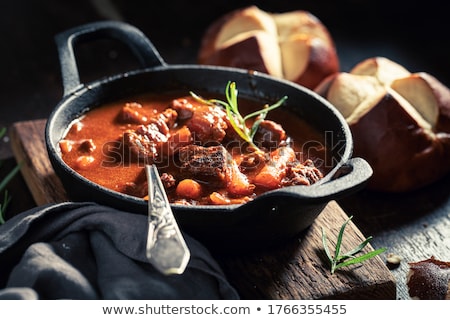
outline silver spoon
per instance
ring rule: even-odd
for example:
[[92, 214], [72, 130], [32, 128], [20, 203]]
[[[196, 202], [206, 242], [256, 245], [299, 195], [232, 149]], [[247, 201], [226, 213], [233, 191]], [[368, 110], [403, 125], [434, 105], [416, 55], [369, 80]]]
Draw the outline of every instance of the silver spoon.
[[181, 233], [171, 208], [157, 169], [155, 165], [146, 165], [145, 169], [148, 182], [148, 235], [146, 249], [146, 254], [147, 258], [154, 267], [162, 273], [167, 275], [172, 274], [182, 274], [184, 271], [190, 259], [190, 252]]

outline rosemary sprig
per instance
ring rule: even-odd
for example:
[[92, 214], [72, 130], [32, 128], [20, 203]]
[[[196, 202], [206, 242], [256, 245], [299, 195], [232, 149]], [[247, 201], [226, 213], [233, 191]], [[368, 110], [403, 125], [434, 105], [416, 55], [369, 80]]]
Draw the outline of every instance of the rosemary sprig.
[[326, 255], [329, 260], [330, 264], [330, 270], [332, 274], [338, 269], [351, 265], [363, 262], [387, 250], [385, 248], [381, 248], [367, 253], [359, 256], [354, 256], [357, 254], [372, 240], [372, 236], [368, 237], [356, 247], [349, 251], [341, 255], [341, 246], [344, 233], [346, 227], [349, 222], [353, 217], [352, 215], [351, 217], [345, 221], [341, 227], [337, 240], [335, 248], [335, 254], [333, 257], [331, 254], [328, 245], [327, 237], [324, 228], [322, 228], [322, 242]]
[[9, 195], [7, 190], [5, 190], [4, 195], [3, 203], [0, 203], [0, 225], [4, 224], [5, 222], [4, 214], [8, 205], [11, 200], [11, 198]]
[[[9, 194], [7, 190], [4, 191], [3, 201], [0, 205], [0, 225], [4, 223], [5, 221], [4, 215], [9, 204], [11, 200], [11, 196]], [[0, 179], [0, 194], [5, 189], [7, 185], [12, 179], [19, 170], [20, 169], [20, 165], [19, 164], [11, 170], [1, 181]], [[0, 138], [2, 138], [6, 133], [6, 128], [2, 128], [1, 130], [0, 128]], [[0, 168], [3, 164], [0, 160]]]
[[[286, 95], [274, 104], [269, 106], [268, 104], [264, 105], [262, 109], [249, 114], [245, 116], [242, 116], [238, 107], [238, 91], [236, 87], [236, 83], [229, 81], [226, 86], [225, 93], [226, 99], [227, 101], [216, 99], [204, 99], [192, 92], [189, 93], [197, 100], [203, 103], [211, 105], [219, 105], [224, 107], [232, 127], [241, 138], [248, 143], [256, 150], [260, 151], [258, 147], [254, 144], [253, 139], [259, 125], [265, 118], [269, 111], [273, 110], [281, 106], [287, 98]], [[251, 128], [247, 128], [246, 121], [255, 117], [256, 118]]]

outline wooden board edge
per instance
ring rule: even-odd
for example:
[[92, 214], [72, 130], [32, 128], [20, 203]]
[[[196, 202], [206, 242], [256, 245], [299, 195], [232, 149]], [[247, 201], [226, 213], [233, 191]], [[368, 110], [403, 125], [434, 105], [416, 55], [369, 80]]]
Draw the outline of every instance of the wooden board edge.
[[[45, 141], [41, 130], [45, 125], [45, 120], [36, 120], [32, 121], [15, 122], [10, 128], [11, 149], [17, 162], [20, 166], [21, 173], [37, 205], [66, 201], [68, 198], [59, 179], [54, 173], [49, 161], [43, 161], [37, 157], [31, 158], [26, 150], [46, 150]], [[31, 139], [25, 139], [22, 137], [31, 137]]]

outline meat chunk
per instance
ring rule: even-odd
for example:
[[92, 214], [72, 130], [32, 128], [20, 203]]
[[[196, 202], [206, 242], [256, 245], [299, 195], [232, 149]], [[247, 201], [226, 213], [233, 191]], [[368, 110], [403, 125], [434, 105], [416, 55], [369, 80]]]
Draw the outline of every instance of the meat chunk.
[[281, 182], [282, 186], [301, 185], [309, 185], [313, 184], [323, 178], [322, 172], [317, 168], [312, 160], [309, 159], [302, 163], [298, 162], [298, 163], [292, 165], [288, 165], [286, 171], [286, 175]]
[[264, 154], [260, 152], [253, 152], [243, 155], [242, 159], [239, 165], [240, 169], [244, 172], [248, 172], [257, 170], [261, 169], [261, 167], [265, 165], [266, 157], [265, 159], [265, 154]]
[[[118, 188], [127, 194], [138, 197], [148, 199], [148, 183], [144, 168], [134, 181], [128, 181], [118, 185]], [[164, 171], [160, 176], [161, 181], [165, 189], [168, 190], [172, 188], [176, 185], [176, 181], [174, 177], [170, 174]]]
[[72, 140], [65, 139], [60, 141], [59, 145], [62, 152], [65, 153], [71, 152], [72, 150], [76, 150], [82, 153], [86, 153], [87, 154], [91, 153], [96, 149], [96, 145], [92, 139], [88, 139]]
[[315, 165], [311, 159], [301, 162], [296, 158], [295, 151], [290, 147], [284, 146], [278, 148], [270, 153], [270, 158], [256, 175], [252, 181], [259, 186], [269, 190], [275, 189], [286, 186], [299, 185], [311, 185], [323, 178], [323, 174]]
[[180, 162], [180, 171], [186, 175], [191, 177], [195, 177], [198, 179], [203, 179], [206, 181], [214, 180], [214, 182], [224, 186], [226, 185], [227, 150], [222, 145], [218, 146], [204, 147], [196, 145], [191, 145], [180, 148], [178, 154], [178, 158]]
[[186, 125], [192, 133], [195, 141], [202, 145], [206, 145], [210, 143], [216, 144], [224, 139], [227, 127], [226, 112], [221, 107], [205, 105], [195, 106], [195, 111], [192, 116], [192, 117], [187, 120]]
[[136, 130], [128, 130], [124, 132], [123, 137], [123, 143], [126, 149], [130, 150], [130, 156], [135, 159], [141, 159], [150, 160], [150, 164], [151, 163], [160, 156], [161, 145], [167, 141], [167, 136], [160, 132], [157, 126], [153, 122], [152, 124], [139, 126]]
[[164, 189], [169, 189], [175, 186], [176, 185], [176, 181], [172, 174], [170, 174], [165, 172], [163, 173], [162, 173], [160, 177], [163, 185], [166, 188]]
[[169, 108], [174, 109], [178, 114], [178, 119], [181, 120], [185, 120], [191, 118], [193, 114], [194, 110], [194, 108], [192, 104], [186, 99], [182, 98], [178, 99], [173, 99], [169, 105]]
[[145, 125], [152, 124], [156, 125], [159, 131], [164, 134], [168, 134], [169, 130], [175, 123], [177, 119], [177, 114], [176, 110], [169, 108], [160, 113], [155, 110], [152, 111], [144, 109], [142, 105], [135, 102], [127, 103], [121, 110], [118, 116], [118, 121], [125, 123]]
[[148, 121], [148, 117], [143, 108], [141, 104], [134, 102], [130, 102], [132, 103], [126, 103], [124, 107], [121, 110], [117, 118], [119, 122], [138, 124], [146, 124]]
[[287, 136], [285, 131], [281, 125], [273, 121], [269, 120], [263, 120], [259, 125], [257, 130], [253, 139], [254, 143], [260, 147], [267, 148], [265, 149], [271, 150], [279, 147], [282, 142], [286, 140]]
[[179, 158], [181, 162], [180, 171], [188, 174], [188, 176], [204, 182], [218, 186], [224, 187], [229, 194], [233, 196], [246, 196], [252, 194], [255, 186], [249, 182], [246, 176], [240, 171], [238, 166], [226, 149], [222, 145], [218, 146], [205, 147], [195, 145], [191, 145], [186, 147], [181, 148], [179, 152]]
[[177, 119], [177, 112], [173, 109], [167, 108], [162, 112], [152, 117], [150, 117], [148, 123], [156, 125], [159, 131], [165, 135], [169, 134], [170, 128], [172, 128], [174, 125]]

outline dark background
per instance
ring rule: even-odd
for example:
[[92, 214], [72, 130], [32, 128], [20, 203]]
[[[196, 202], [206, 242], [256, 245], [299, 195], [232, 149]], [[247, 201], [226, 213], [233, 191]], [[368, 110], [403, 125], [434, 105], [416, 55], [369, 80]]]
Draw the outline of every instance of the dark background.
[[[425, 71], [432, 74], [446, 84], [450, 84], [449, 74], [450, 60], [448, 14], [436, 0], [412, 2], [348, 0], [344, 1], [325, 0], [282, 1], [233, 1], [215, 0], [206, 5], [199, 1], [186, 1], [168, 0], [164, 1], [82, 0], [17, 0], [0, 2], [0, 28], [2, 45], [0, 52], [0, 99], [1, 105], [0, 126], [6, 126], [15, 121], [26, 119], [45, 118], [61, 98], [62, 92], [58, 60], [53, 38], [56, 33], [89, 22], [110, 19], [120, 19], [139, 27], [150, 39], [168, 64], [195, 63], [201, 36], [209, 24], [221, 15], [233, 9], [254, 4], [267, 11], [280, 12], [298, 9], [308, 10], [319, 18], [327, 27], [335, 40], [343, 71], [348, 70], [358, 62], [368, 57], [378, 55], [385, 56], [403, 65], [411, 71]], [[109, 73], [121, 72], [134, 65], [130, 64], [130, 57], [121, 48], [90, 45], [77, 51], [83, 81], [93, 80]]]

